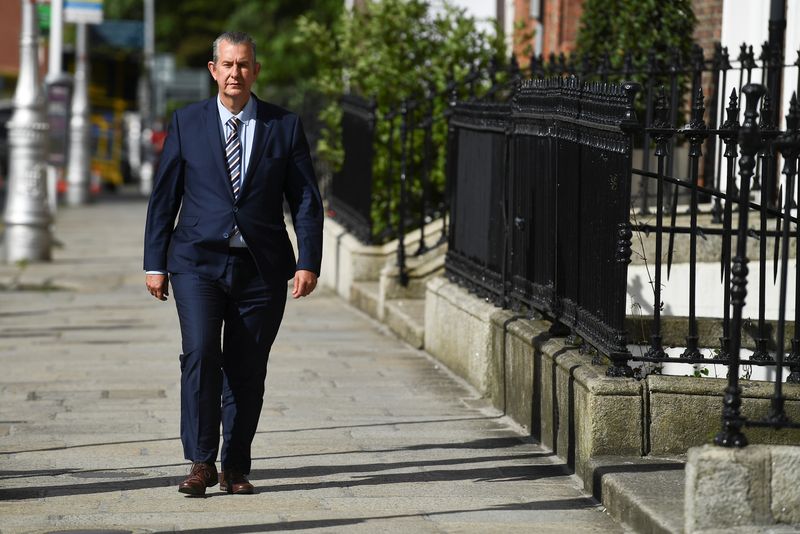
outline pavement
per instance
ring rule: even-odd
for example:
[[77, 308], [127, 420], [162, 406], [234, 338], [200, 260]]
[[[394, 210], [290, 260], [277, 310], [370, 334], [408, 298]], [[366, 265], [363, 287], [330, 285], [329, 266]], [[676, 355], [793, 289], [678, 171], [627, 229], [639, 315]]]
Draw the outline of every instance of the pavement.
[[179, 439], [179, 331], [173, 301], [158, 303], [144, 291], [141, 249], [145, 202], [131, 197], [103, 199], [86, 207], [61, 209], [53, 232], [59, 243], [51, 263], [0, 266], [0, 532], [224, 532], [243, 533], [295, 531], [320, 532], [486, 533], [511, 531], [545, 533], [626, 533], [580, 485], [553, 453], [527, 438], [472, 390], [423, 352], [412, 348], [331, 293], [320, 290], [308, 298], [290, 302], [269, 363], [266, 399], [253, 447], [255, 495], [225, 495], [213, 487], [205, 498], [187, 498], [176, 491], [187, 470]]

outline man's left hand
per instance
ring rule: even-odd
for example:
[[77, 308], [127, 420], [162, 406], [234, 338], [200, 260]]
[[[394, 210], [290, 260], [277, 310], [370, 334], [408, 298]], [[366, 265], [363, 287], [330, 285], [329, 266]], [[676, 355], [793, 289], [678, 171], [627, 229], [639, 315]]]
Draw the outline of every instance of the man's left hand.
[[296, 299], [309, 295], [315, 289], [317, 282], [317, 277], [315, 273], [307, 270], [298, 270], [295, 274], [292, 293], [292, 297]]

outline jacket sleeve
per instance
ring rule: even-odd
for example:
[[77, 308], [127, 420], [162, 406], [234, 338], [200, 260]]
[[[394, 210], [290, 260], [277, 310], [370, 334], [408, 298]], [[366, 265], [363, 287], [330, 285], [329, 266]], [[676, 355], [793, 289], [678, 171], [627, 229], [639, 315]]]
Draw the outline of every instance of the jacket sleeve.
[[316, 275], [320, 275], [322, 251], [323, 206], [312, 164], [308, 143], [300, 119], [296, 116], [292, 136], [291, 160], [288, 165], [288, 172], [285, 189], [285, 196], [290, 209], [297, 239], [298, 249], [297, 269], [313, 271]]
[[176, 217], [180, 207], [183, 193], [184, 168], [180, 146], [181, 146], [178, 115], [175, 111], [171, 120], [156, 174], [148, 205], [144, 241], [144, 271], [167, 271], [167, 255]]

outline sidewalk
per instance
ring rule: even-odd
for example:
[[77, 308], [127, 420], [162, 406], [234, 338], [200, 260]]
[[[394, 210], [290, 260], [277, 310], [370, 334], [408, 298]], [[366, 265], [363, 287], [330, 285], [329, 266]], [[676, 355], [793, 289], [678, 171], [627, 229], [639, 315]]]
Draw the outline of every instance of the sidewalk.
[[145, 292], [141, 267], [141, 244], [145, 206], [142, 200], [116, 200], [59, 212], [55, 236], [62, 244], [51, 263], [0, 267], [0, 533], [68, 531], [117, 532], [213, 532], [222, 527], [237, 533], [293, 531], [440, 533], [536, 532], [540, 533], [625, 532], [578, 485], [552, 453], [522, 439], [495, 411], [420, 351], [411, 349], [330, 293], [321, 292], [288, 305], [282, 330], [273, 348], [267, 382], [267, 396], [253, 450], [256, 496], [228, 496], [212, 487], [206, 499], [185, 498], [175, 490], [187, 471], [179, 440], [179, 333], [173, 301], [158, 303]]

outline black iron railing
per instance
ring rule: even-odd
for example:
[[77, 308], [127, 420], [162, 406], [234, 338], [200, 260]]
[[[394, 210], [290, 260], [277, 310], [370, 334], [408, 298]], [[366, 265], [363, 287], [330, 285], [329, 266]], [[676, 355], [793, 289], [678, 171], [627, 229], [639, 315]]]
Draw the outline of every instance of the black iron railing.
[[[452, 139], [447, 124], [450, 101], [459, 97], [473, 101], [505, 97], [512, 82], [519, 76], [519, 68], [514, 57], [502, 73], [495, 61], [484, 68], [473, 67], [462, 80], [449, 82], [442, 90], [437, 90], [432, 83], [422, 83], [418, 93], [393, 103], [377, 103], [351, 94], [341, 99], [344, 160], [341, 170], [334, 173], [329, 201], [335, 218], [361, 241], [367, 244], [381, 244], [393, 239], [398, 239], [397, 260], [402, 284], [407, 282], [407, 257], [420, 255], [447, 242], [449, 200], [442, 161], [449, 162]], [[406, 233], [419, 228], [420, 235], [415, 250], [406, 251]], [[434, 235], [426, 235], [426, 224], [438, 219], [442, 220], [441, 230]]]
[[[800, 310], [797, 305], [800, 284], [795, 284], [794, 300], [787, 293], [790, 267], [800, 281], [800, 266], [796, 260], [800, 231], [794, 211], [800, 200], [796, 185], [800, 114], [795, 96], [790, 106], [752, 81], [770, 79], [774, 69], [800, 68], [800, 61], [788, 66], [764, 53], [758, 63], [749, 46], [733, 62], [719, 46], [713, 59], [705, 59], [697, 48], [688, 63], [676, 55], [669, 65], [650, 58], [643, 68], [628, 60], [621, 74], [644, 74], [644, 84], [604, 82], [615, 77], [609, 68], [596, 69], [587, 81], [562, 77], [521, 81], [514, 61], [498, 83], [496, 67], [472, 68], [466, 78], [442, 91], [406, 99], [380, 112], [371, 107], [367, 121], [349, 120], [350, 128], [369, 126], [369, 135], [353, 133], [351, 139], [372, 139], [387, 144], [389, 157], [382, 168], [384, 191], [371, 190], [368, 204], [359, 204], [366, 236], [376, 242], [398, 237], [398, 263], [403, 281], [407, 254], [403, 238], [409, 228], [424, 228], [425, 221], [451, 213], [439, 236], [424, 236], [415, 254], [447, 241], [447, 276], [498, 305], [545, 314], [553, 321], [553, 334], [570, 334], [569, 340], [610, 358], [610, 376], [632, 376], [631, 365], [679, 363], [726, 366], [730, 383], [725, 395], [724, 429], [717, 441], [725, 445], [744, 445], [743, 425], [798, 426], [784, 415], [783, 381], [800, 382]], [[626, 285], [634, 238], [647, 267], [653, 314], [648, 320], [647, 347], [631, 352], [626, 327]], [[662, 291], [676, 262], [688, 271], [685, 291], [688, 307], [683, 351], [679, 354], [664, 349]], [[775, 373], [775, 394], [768, 418], [746, 421], [740, 415], [739, 369], [746, 366], [767, 367]], [[722, 283], [719, 345], [701, 336], [697, 306], [711, 283]], [[748, 259], [757, 261], [759, 276], [751, 300], [758, 303], [758, 319], [753, 326], [744, 313]], [[768, 320], [765, 311], [770, 260], [774, 283], [780, 283], [779, 318]], [[716, 252], [719, 259], [719, 282], [702, 276], [700, 251], [707, 259]], [[359, 182], [372, 188], [375, 165], [361, 158]], [[437, 158], [446, 160], [446, 190], [431, 180]], [[433, 142], [433, 129], [447, 120], [447, 142]], [[571, 72], [567, 60], [549, 62], [548, 72]], [[786, 129], [779, 129], [778, 110], [787, 105]], [[748, 99], [744, 115], [738, 101], [743, 93]], [[542, 64], [532, 61], [531, 72], [539, 73]], [[795, 322], [790, 325], [786, 316], [793, 307]], [[382, 193], [382, 211], [373, 206]], [[380, 233], [372, 228], [382, 217]], [[783, 164], [783, 179], [775, 172]], [[581, 62], [585, 74], [593, 69]]]
[[[787, 418], [782, 391], [785, 373], [789, 382], [800, 382], [800, 311], [796, 294], [787, 296], [790, 266], [800, 281], [796, 253], [800, 240], [800, 228], [793, 213], [800, 200], [795, 184], [800, 150], [800, 114], [796, 96], [791, 99], [784, 132], [775, 127], [769, 101], [761, 101], [766, 89], [756, 84], [744, 85], [747, 104], [741, 124], [737, 91], [731, 94], [723, 123], [717, 129], [707, 125], [703, 93], [699, 89], [686, 124], [676, 128], [666, 90], [658, 91], [650, 120], [642, 127], [635, 116], [637, 84], [580, 83], [576, 78], [521, 81], [510, 103], [472, 102], [455, 104], [451, 116], [451, 233], [446, 265], [447, 276], [500, 306], [525, 308], [546, 314], [554, 323], [554, 333], [568, 333], [610, 358], [609, 376], [633, 376], [630, 361], [727, 365], [730, 384], [725, 395], [724, 428], [717, 441], [724, 445], [744, 445], [743, 426], [799, 427]], [[655, 241], [655, 253], [650, 259], [653, 316], [647, 351], [630, 353], [625, 329], [627, 269], [631, 258], [633, 231]], [[688, 312], [684, 351], [672, 356], [663, 347], [661, 326], [662, 288], [672, 268], [677, 236], [685, 236]], [[698, 251], [710, 235], [718, 240], [723, 299], [722, 333], [718, 347], [700, 346], [696, 304], [713, 280], [700, 279]], [[738, 384], [741, 365], [767, 366], [775, 370], [775, 393], [769, 415], [763, 420], [745, 421], [739, 411], [741, 391]], [[723, 146], [723, 191], [700, 185], [702, 148], [712, 136]], [[752, 184], [780, 154], [783, 162], [783, 180], [777, 185], [782, 205], [752, 201]], [[753, 297], [759, 304], [759, 325], [747, 332], [743, 310], [748, 280], [747, 258], [757, 258], [760, 272]], [[648, 220], [632, 207], [631, 182], [638, 177], [651, 183], [655, 192], [655, 220]], [[773, 261], [772, 277], [780, 284], [779, 317], [770, 323], [764, 317], [767, 258]], [[632, 149], [644, 135], [654, 142], [655, 172], [632, 166]], [[675, 140], [688, 144], [687, 174], [679, 178], [668, 174], [667, 158]], [[701, 194], [721, 203], [721, 216], [700, 218]], [[795, 308], [790, 352], [786, 352], [787, 310]], [[743, 336], [753, 336], [753, 355], [743, 350]]]
[[[695, 44], [689, 57], [684, 57], [674, 49], [667, 59], [659, 60], [653, 52], [646, 58], [634, 57], [628, 52], [616, 61], [606, 55], [600, 57], [552, 55], [545, 59], [540, 56], [531, 56], [528, 71], [532, 78], [576, 75], [585, 81], [618, 82], [625, 80], [636, 80], [642, 83], [644, 100], [640, 115], [651, 125], [655, 111], [654, 107], [659, 92], [664, 90], [669, 114], [667, 119], [670, 124], [682, 123], [680, 118], [696, 106], [698, 96], [705, 93], [706, 121], [707, 128], [717, 129], [724, 120], [727, 98], [734, 89], [738, 95], [746, 84], [757, 83], [768, 85], [768, 80], [773, 81], [767, 94], [768, 108], [767, 123], [777, 124], [780, 114], [779, 106], [774, 104], [781, 99], [780, 86], [783, 72], [792, 69], [800, 73], [800, 50], [793, 63], [784, 61], [781, 50], [764, 41], [757, 54], [752, 45], [742, 44], [734, 56], [728, 49], [717, 44], [711, 57], [705, 56], [702, 48]], [[706, 157], [700, 159], [698, 177], [700, 185], [718, 192], [724, 190], [725, 178], [717, 135], [706, 136], [700, 146]], [[753, 190], [764, 189], [763, 196], [768, 199], [768, 206], [775, 207], [779, 201], [777, 160], [768, 159], [760, 176], [754, 177]], [[669, 142], [665, 163], [665, 174], [671, 176], [685, 170], [687, 177], [694, 162], [675, 147], [683, 140], [672, 137]], [[650, 181], [642, 179], [633, 184], [636, 198], [633, 204], [646, 214], [653, 208], [655, 200]], [[644, 139], [636, 139], [636, 146], [643, 148], [641, 169], [651, 171], [653, 137], [649, 132], [645, 132]], [[718, 196], [709, 207], [716, 223], [721, 223], [722, 205]], [[666, 187], [668, 196], [674, 194], [672, 185], [668, 183]], [[707, 200], [709, 195], [701, 195], [701, 200]], [[800, 75], [797, 89], [800, 93]]]
[[330, 206], [339, 221], [362, 242], [371, 243], [373, 238], [372, 225], [372, 195], [373, 191], [372, 168], [374, 153], [376, 110], [376, 104], [354, 95], [347, 95], [341, 98], [342, 114], [342, 142], [344, 157], [342, 168], [334, 174], [329, 198]]
[[638, 85], [581, 84], [576, 78], [522, 81], [511, 103], [468, 103], [455, 106], [450, 123], [457, 137], [455, 164], [450, 177], [453, 187], [451, 240], [445, 267], [449, 276], [501, 306], [523, 306], [548, 314], [555, 322], [555, 331], [567, 327], [617, 361], [616, 370], [630, 372], [624, 331], [626, 267], [630, 254], [629, 198], [632, 138], [625, 129], [636, 125], [632, 105]]

